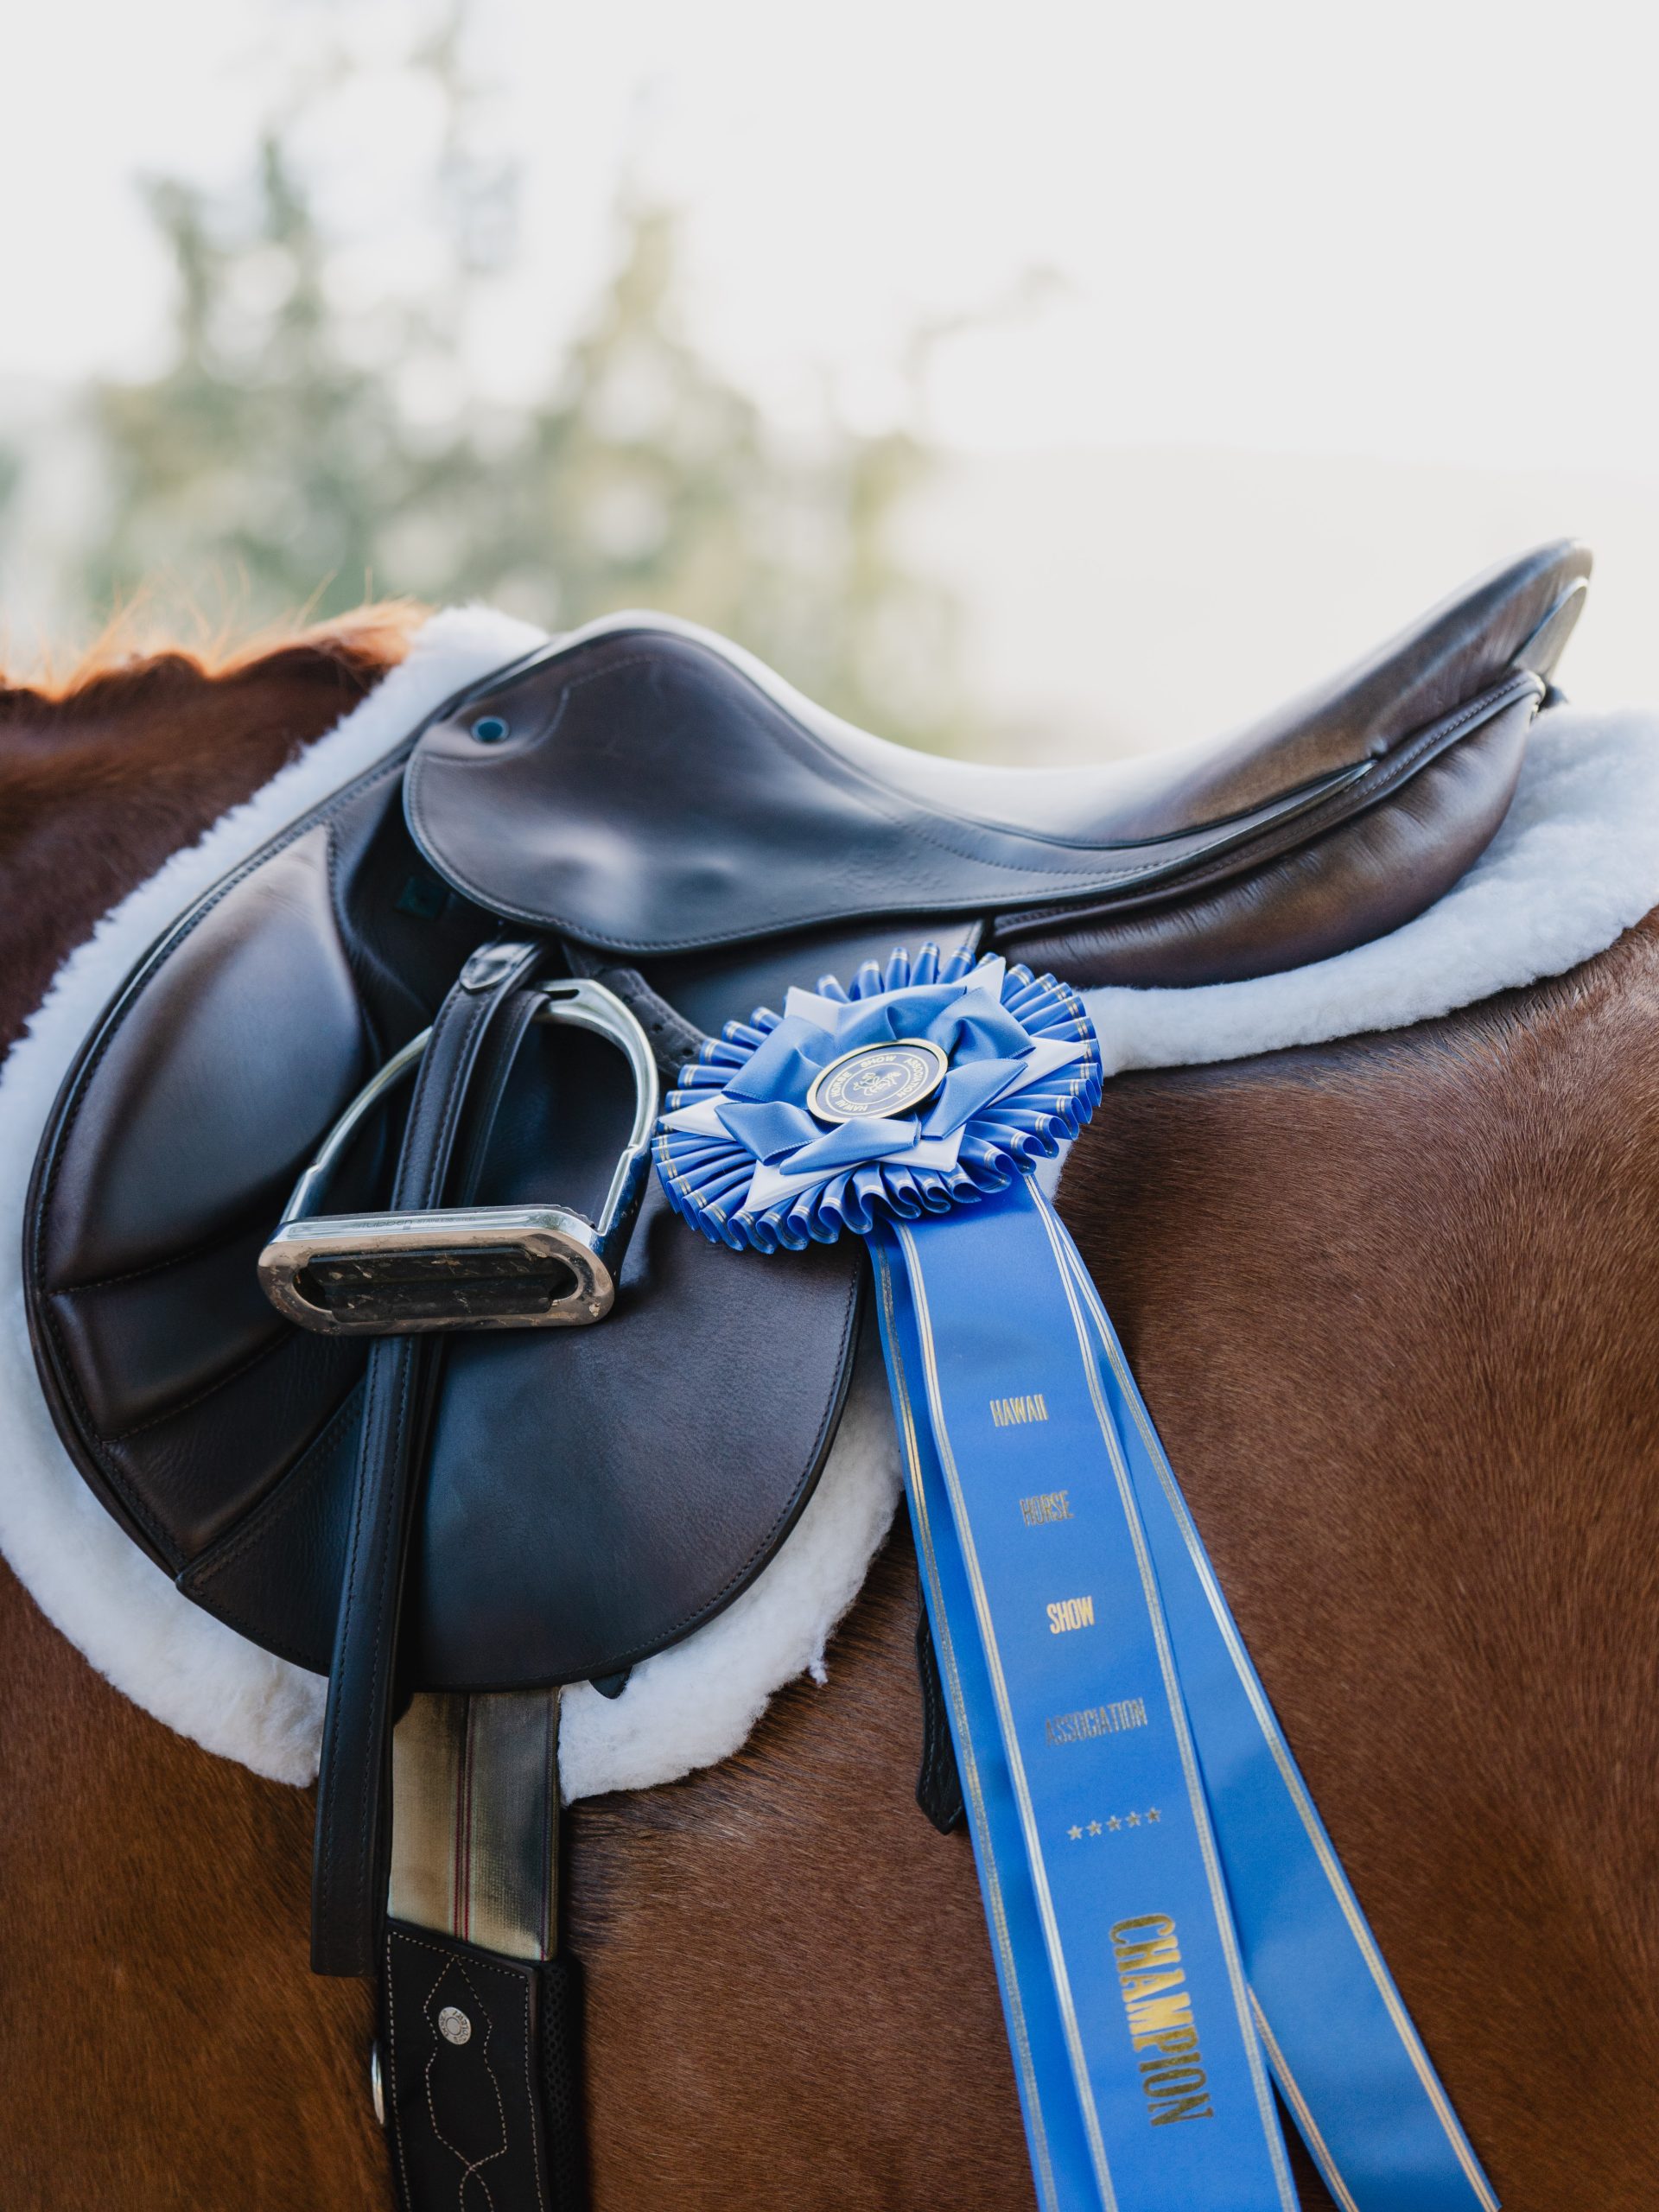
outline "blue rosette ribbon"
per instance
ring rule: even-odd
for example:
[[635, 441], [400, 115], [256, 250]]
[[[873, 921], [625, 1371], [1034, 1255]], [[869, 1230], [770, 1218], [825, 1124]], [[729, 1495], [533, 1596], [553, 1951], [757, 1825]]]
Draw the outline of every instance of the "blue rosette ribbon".
[[724, 1029], [682, 1073], [653, 1139], [656, 1168], [674, 1209], [713, 1243], [772, 1255], [857, 1233], [868, 1243], [914, 1535], [983, 1896], [1039, 2205], [1046, 2212], [1290, 2212], [1298, 2202], [1271, 2091], [1276, 2087], [1343, 2212], [1495, 2212], [1496, 2200], [1400, 1998], [1236, 1627], [1145, 1404], [1082, 1259], [1033, 1170], [1084, 1126], [1102, 1097], [1102, 1053], [1083, 1001], [1051, 975], [932, 945], [863, 966], [846, 989], [831, 976]]
[[[1094, 1029], [1078, 995], [1051, 976], [958, 950], [944, 958], [930, 943], [912, 963], [900, 948], [883, 968], [868, 961], [847, 988], [828, 976], [811, 991], [791, 988], [783, 1014], [761, 1008], [705, 1046], [668, 1098], [654, 1145], [657, 1166], [674, 1208], [712, 1241], [770, 1252], [871, 1231], [879, 1213], [909, 1221], [1003, 1190], [1077, 1133], [1101, 1098], [1103, 1065]], [[815, 1084], [842, 1064], [845, 1117], [814, 1115]], [[912, 1088], [934, 1077], [912, 1110], [904, 1106], [906, 1073]]]

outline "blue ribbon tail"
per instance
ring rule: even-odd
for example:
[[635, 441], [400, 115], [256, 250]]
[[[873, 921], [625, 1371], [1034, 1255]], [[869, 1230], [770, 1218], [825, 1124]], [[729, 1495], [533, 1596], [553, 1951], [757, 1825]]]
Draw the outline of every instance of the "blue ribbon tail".
[[882, 1333], [926, 1599], [939, 1653], [1039, 2196], [1046, 2212], [1254, 2212], [1296, 2203], [1267, 2082], [1269, 2070], [1342, 2212], [1495, 2212], [1496, 2202], [1382, 1961], [1243, 1644], [1110, 1324], [1067, 1231], [1030, 1178], [976, 1207], [971, 1239], [940, 1219], [883, 1223], [872, 1238]]
[[957, 1747], [1039, 2197], [1048, 2212], [1291, 2212], [1296, 2202], [1151, 1554], [1128, 1468], [1100, 1382], [1098, 1351], [1080, 1296], [1024, 1177], [976, 1207], [971, 1239], [947, 1218], [883, 1224], [872, 1238], [880, 1318], [917, 1541]]

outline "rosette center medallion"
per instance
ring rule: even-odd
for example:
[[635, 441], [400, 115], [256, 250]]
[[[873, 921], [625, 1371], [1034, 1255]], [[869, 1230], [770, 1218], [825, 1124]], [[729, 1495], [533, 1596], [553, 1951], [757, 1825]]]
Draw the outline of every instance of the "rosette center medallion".
[[908, 1112], [934, 1096], [950, 1065], [947, 1053], [928, 1039], [905, 1038], [893, 1042], [865, 1045], [843, 1054], [822, 1071], [812, 1082], [806, 1096], [807, 1109], [817, 1120], [832, 1123], [888, 1117]]

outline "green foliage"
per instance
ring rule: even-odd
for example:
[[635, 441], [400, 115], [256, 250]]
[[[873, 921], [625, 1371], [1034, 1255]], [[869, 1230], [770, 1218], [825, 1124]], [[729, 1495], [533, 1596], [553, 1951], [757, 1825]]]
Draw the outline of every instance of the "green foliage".
[[488, 282], [510, 181], [467, 165], [457, 123], [465, 107], [451, 37], [420, 57], [444, 91], [452, 122], [433, 195], [445, 267], [426, 297], [392, 308], [353, 307], [296, 158], [292, 124], [265, 139], [251, 191], [239, 199], [170, 181], [151, 187], [149, 203], [175, 268], [176, 296], [167, 365], [150, 380], [103, 384], [90, 402], [110, 507], [80, 583], [95, 610], [162, 582], [251, 621], [340, 611], [370, 594], [490, 600], [561, 627], [626, 606], [652, 606], [708, 623], [744, 642], [828, 705], [893, 735], [932, 747], [959, 742], [953, 604], [910, 572], [894, 546], [897, 524], [930, 467], [918, 440], [829, 428], [805, 449], [773, 434], [752, 401], [710, 365], [685, 335], [678, 311], [677, 226], [668, 210], [624, 196], [614, 273], [542, 397], [512, 407], [468, 396], [459, 337], [477, 287]]
[[86, 593], [95, 606], [129, 595], [164, 576], [229, 585], [254, 620], [312, 605], [331, 612], [363, 596], [386, 518], [420, 489], [379, 369], [350, 362], [324, 295], [322, 242], [279, 142], [265, 142], [253, 210], [241, 220], [228, 219], [197, 189], [170, 181], [150, 188], [149, 207], [171, 251], [177, 279], [171, 362], [152, 382], [100, 385], [90, 401], [111, 504], [105, 531], [86, 564]]

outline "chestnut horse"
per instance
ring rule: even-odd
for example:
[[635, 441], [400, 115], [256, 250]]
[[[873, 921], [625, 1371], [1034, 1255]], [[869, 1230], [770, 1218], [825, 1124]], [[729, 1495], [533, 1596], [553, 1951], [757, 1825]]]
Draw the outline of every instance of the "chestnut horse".
[[[1652, 918], [1572, 976], [1411, 1030], [1211, 1069], [1117, 1078], [1068, 1166], [1060, 1203], [1122, 1332], [1259, 1668], [1405, 1996], [1498, 2191], [1516, 2212], [1615, 2212], [1658, 2199], [1659, 1776], [1659, 929]], [[671, 1786], [579, 1804], [570, 1816], [569, 1934], [588, 1971], [588, 2090], [594, 2212], [864, 2212], [1030, 2206], [1032, 2192], [968, 1841], [935, 1834], [912, 1802], [919, 1733], [914, 1559], [900, 1527], [831, 1648], [829, 1686], [785, 1691], [738, 1758]], [[5, 1999], [0, 2036], [0, 2195], [20, 2212], [365, 2212], [391, 2200], [367, 2089], [370, 1993], [307, 1971], [309, 1795], [263, 1781], [171, 1734], [110, 1690], [5, 1575], [0, 1615], [6, 1817], [0, 1828]], [[0, 690], [0, 1044], [14, 1040], [60, 960], [115, 899], [347, 710], [405, 646], [409, 614], [383, 610], [212, 666], [179, 653], [87, 670], [56, 687]]]

